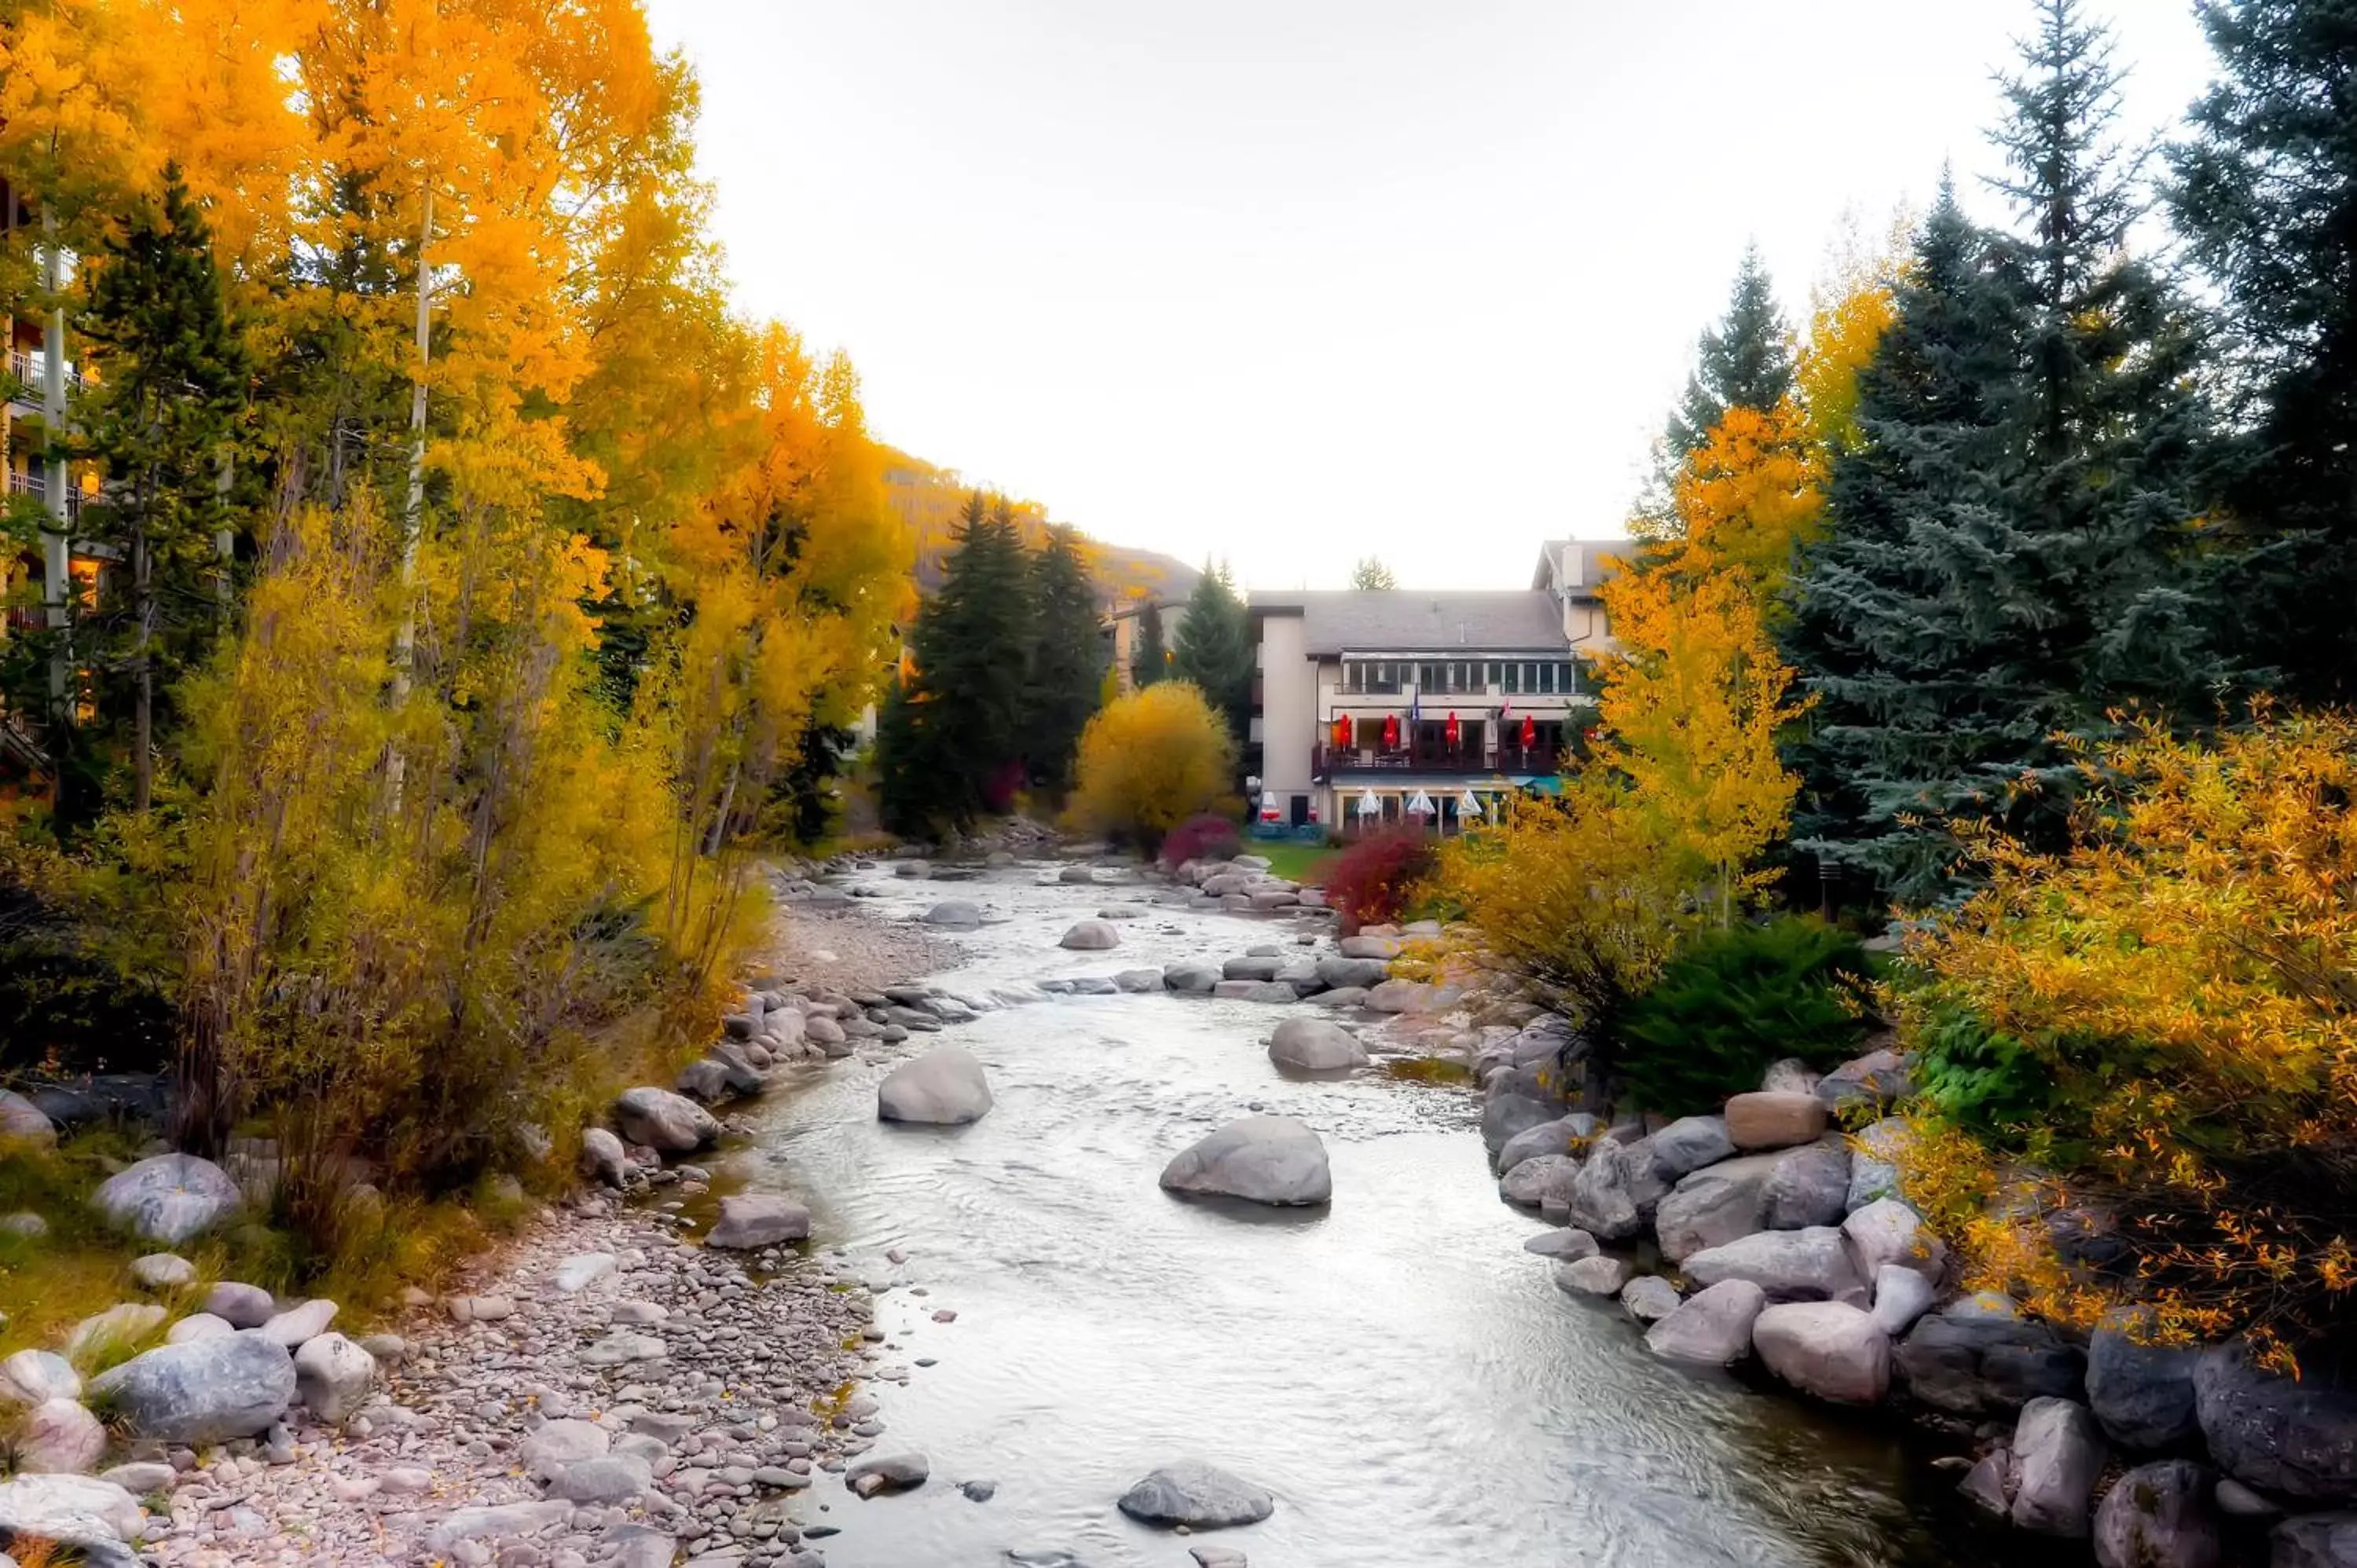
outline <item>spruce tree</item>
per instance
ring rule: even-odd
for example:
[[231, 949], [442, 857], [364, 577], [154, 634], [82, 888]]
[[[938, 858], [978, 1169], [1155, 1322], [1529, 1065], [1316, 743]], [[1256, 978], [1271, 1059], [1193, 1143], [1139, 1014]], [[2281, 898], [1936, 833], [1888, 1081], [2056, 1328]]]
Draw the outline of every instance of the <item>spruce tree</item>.
[[1019, 764], [1032, 622], [1029, 569], [1011, 509], [1002, 497], [987, 500], [978, 490], [969, 497], [957, 526], [942, 588], [920, 607], [909, 639], [914, 674], [894, 690], [879, 720], [877, 756], [879, 807], [888, 828], [912, 836], [968, 828], [982, 813], [998, 807]]
[[2115, 88], [2104, 34], [2081, 23], [2076, 0], [2048, 0], [2022, 75], [2006, 83], [2010, 113], [1996, 136], [2012, 171], [2002, 186], [2024, 220], [2020, 233], [1975, 234], [1944, 192], [1899, 291], [1900, 317], [1861, 384], [1862, 444], [1835, 463], [1825, 535], [1795, 577], [1789, 650], [1822, 704], [1795, 756], [1807, 782], [1803, 848], [1870, 872], [1880, 889], [1910, 904], [1946, 897], [1958, 887], [1952, 820], [1980, 818], [2043, 846], [2061, 843], [2079, 773], [2061, 736], [2099, 736], [2123, 707], [2200, 721], [2213, 709], [2224, 671], [2201, 627], [2191, 553], [2208, 416], [2192, 386], [2195, 338], [2187, 313], [2149, 267], [2124, 251], [2134, 209], [2108, 134]]
[[2222, 74], [2191, 111], [2192, 137], [2170, 148], [2169, 205], [2192, 260], [2214, 279], [2247, 381], [2242, 431], [2225, 478], [2226, 512], [2256, 547], [2236, 561], [2222, 598], [2243, 608], [2231, 625], [2247, 659], [2277, 671], [2286, 689], [2312, 702], [2357, 700], [2357, 0], [2212, 0], [2201, 13]]
[[1060, 792], [1071, 786], [1072, 764], [1082, 731], [1097, 707], [1106, 664], [1097, 592], [1072, 528], [1060, 525], [1051, 529], [1046, 545], [1030, 561], [1030, 585], [1034, 611], [1024, 750], [1033, 782]]
[[1248, 729], [1251, 683], [1254, 660], [1244, 607], [1235, 593], [1224, 567], [1214, 571], [1208, 564], [1192, 593], [1176, 639], [1171, 674], [1198, 685], [1208, 702], [1226, 717], [1232, 733], [1241, 746]]
[[1141, 690], [1165, 679], [1168, 673], [1168, 657], [1164, 620], [1159, 602], [1149, 598], [1140, 614], [1136, 646], [1131, 667], [1133, 685]]
[[109, 238], [95, 273], [81, 329], [103, 355], [105, 376], [79, 405], [73, 453], [98, 465], [104, 488], [82, 516], [81, 535], [113, 548], [126, 571], [128, 593], [76, 636], [77, 652], [120, 674], [129, 688], [134, 809], [145, 811], [152, 795], [156, 693], [219, 627], [223, 558], [220, 541], [234, 521], [231, 497], [222, 484], [252, 371], [228, 312], [207, 226], [175, 165], [156, 199], [139, 202], [119, 237]]
[[1772, 283], [1756, 244], [1747, 247], [1732, 291], [1727, 316], [1700, 338], [1697, 363], [1667, 431], [1667, 456], [1673, 467], [1702, 445], [1731, 407], [1746, 407], [1764, 412], [1773, 408], [1792, 391], [1794, 369], [1791, 333], [1775, 303]]

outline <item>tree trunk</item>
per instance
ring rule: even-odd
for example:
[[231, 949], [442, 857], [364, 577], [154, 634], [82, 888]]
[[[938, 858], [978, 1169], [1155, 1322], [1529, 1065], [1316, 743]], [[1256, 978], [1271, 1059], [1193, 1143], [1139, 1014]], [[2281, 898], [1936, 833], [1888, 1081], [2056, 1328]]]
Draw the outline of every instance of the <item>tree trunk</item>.
[[135, 528], [131, 543], [136, 622], [135, 637], [135, 813], [144, 815], [150, 810], [154, 775], [152, 723], [154, 688], [152, 650], [156, 614], [152, 557], [143, 523]]
[[66, 420], [64, 309], [61, 252], [53, 209], [43, 203], [43, 289], [51, 296], [44, 337], [43, 410], [45, 449], [43, 456], [44, 502], [48, 517], [43, 527], [45, 622], [54, 639], [48, 666], [49, 734], [47, 743], [60, 802], [64, 787], [67, 733], [75, 717], [70, 694], [72, 662], [70, 627], [71, 529], [63, 442]]
[[[416, 630], [415, 575], [423, 523], [427, 394], [426, 378], [430, 364], [431, 280], [429, 252], [433, 223], [433, 189], [429, 183], [424, 194], [415, 285], [414, 342], [416, 356], [410, 414], [411, 446], [407, 493], [403, 521], [399, 574], [403, 607], [395, 638], [388, 704], [398, 709], [410, 693]], [[385, 765], [388, 806], [397, 812], [402, 798], [405, 762], [396, 742], [389, 746]]]

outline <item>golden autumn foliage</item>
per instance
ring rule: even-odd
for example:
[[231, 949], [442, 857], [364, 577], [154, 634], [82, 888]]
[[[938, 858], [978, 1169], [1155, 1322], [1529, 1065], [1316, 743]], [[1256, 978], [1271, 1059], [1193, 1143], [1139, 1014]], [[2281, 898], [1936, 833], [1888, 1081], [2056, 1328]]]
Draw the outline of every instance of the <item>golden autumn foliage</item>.
[[[1910, 1191], [1956, 1231], [1978, 1279], [2027, 1285], [2040, 1311], [2080, 1323], [2123, 1296], [2146, 1302], [2165, 1336], [2208, 1339], [2248, 1331], [2281, 1357], [2289, 1342], [2347, 1319], [2357, 1275], [2349, 1217], [2357, 1208], [2357, 720], [2262, 714], [2255, 725], [2197, 745], [2146, 729], [2087, 759], [2097, 788], [2069, 853], [2043, 856], [1994, 836], [1975, 844], [1989, 884], [1953, 918], [1923, 925], [1907, 945], [1925, 984], [1902, 1001], [1927, 1097], [1906, 1163]], [[2136, 1264], [2126, 1273], [2096, 1271], [2056, 1246], [2048, 1216], [2081, 1207], [2133, 1245]]]
[[1189, 818], [1214, 810], [1231, 787], [1234, 747], [1225, 723], [1191, 682], [1163, 681], [1114, 700], [1091, 718], [1080, 740], [1075, 790], [1067, 815], [1086, 831], [1137, 842], [1150, 852], [1168, 832]]
[[1814, 287], [1810, 330], [1795, 368], [1796, 392], [1813, 442], [1824, 454], [1854, 448], [1860, 436], [1857, 422], [1859, 377], [1874, 358], [1883, 336], [1896, 319], [1897, 303], [1892, 285], [1909, 252], [1911, 224], [1902, 212], [1880, 238], [1869, 240], [1853, 227], [1846, 231], [1828, 272]]
[[1709, 432], [1705, 445], [1687, 455], [1673, 483], [1672, 501], [1686, 550], [1711, 563], [1738, 567], [1765, 591], [1779, 585], [1802, 548], [1813, 537], [1824, 510], [1824, 455], [1801, 409], [1788, 399], [1767, 412], [1736, 406]]

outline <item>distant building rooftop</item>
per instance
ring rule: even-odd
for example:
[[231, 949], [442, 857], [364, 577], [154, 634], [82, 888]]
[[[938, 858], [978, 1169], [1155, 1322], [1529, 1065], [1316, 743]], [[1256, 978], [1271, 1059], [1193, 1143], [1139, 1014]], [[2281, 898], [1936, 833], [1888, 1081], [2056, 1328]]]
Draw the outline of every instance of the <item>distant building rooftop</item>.
[[1299, 615], [1305, 621], [1306, 652], [1313, 657], [1351, 651], [1436, 652], [1461, 649], [1546, 650], [1562, 648], [1566, 639], [1561, 613], [1553, 596], [1545, 591], [1435, 592], [1402, 589], [1254, 593], [1249, 605], [1254, 617]]
[[1607, 561], [1625, 563], [1634, 559], [1642, 545], [1638, 541], [1625, 538], [1600, 540], [1550, 540], [1544, 542], [1541, 558], [1533, 575], [1532, 588], [1557, 590], [1573, 598], [1592, 597], [1598, 585], [1617, 569]]

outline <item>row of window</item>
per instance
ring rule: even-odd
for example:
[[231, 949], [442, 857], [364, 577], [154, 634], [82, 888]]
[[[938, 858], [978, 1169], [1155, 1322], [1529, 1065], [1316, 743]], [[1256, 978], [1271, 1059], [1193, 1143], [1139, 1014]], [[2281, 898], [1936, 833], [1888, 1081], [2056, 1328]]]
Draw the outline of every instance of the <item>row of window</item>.
[[1401, 694], [1412, 687], [1424, 698], [1449, 694], [1566, 695], [1577, 693], [1576, 664], [1567, 660], [1458, 660], [1423, 661], [1346, 659], [1341, 663], [1341, 692], [1357, 694]]

